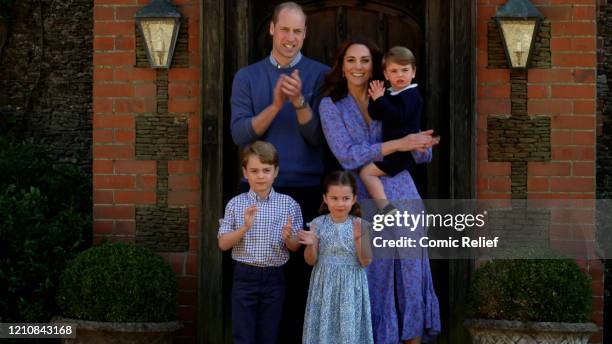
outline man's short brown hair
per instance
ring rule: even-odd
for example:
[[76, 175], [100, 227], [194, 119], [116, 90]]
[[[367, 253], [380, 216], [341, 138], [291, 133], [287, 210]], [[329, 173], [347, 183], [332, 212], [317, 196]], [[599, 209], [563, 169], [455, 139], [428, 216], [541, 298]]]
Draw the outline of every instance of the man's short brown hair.
[[250, 156], [257, 156], [262, 163], [274, 165], [275, 167], [279, 167], [279, 160], [277, 151], [275, 147], [271, 144], [267, 142], [263, 141], [256, 141], [250, 144], [249, 144], [242, 149], [241, 158], [241, 164], [243, 168], [246, 168], [248, 161]]
[[408, 48], [401, 46], [395, 46], [390, 49], [385, 54], [382, 61], [382, 65], [383, 69], [386, 68], [387, 64], [393, 63], [401, 65], [411, 65], [416, 70], [416, 60], [414, 55]]
[[278, 22], [278, 19], [280, 12], [286, 9], [289, 10], [293, 10], [298, 12], [302, 14], [302, 15], [306, 20], [306, 15], [304, 12], [302, 7], [298, 4], [294, 2], [290, 1], [286, 2], [284, 2], [277, 5], [274, 10], [272, 18], [272, 23], [275, 24]]

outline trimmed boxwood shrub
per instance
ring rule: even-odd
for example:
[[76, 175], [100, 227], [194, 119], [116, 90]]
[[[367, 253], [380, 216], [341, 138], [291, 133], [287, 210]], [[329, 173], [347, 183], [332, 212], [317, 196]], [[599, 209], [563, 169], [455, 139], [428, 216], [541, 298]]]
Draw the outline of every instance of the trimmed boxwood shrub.
[[49, 157], [49, 153], [44, 145], [30, 141], [20, 141], [0, 136], [0, 317], [5, 322], [46, 322], [59, 311], [55, 302], [60, 275], [69, 260], [89, 246], [91, 234], [90, 206], [91, 202], [90, 180], [88, 176], [73, 166], [59, 162]]
[[172, 269], [162, 258], [146, 248], [135, 244], [115, 243], [107, 243], [81, 252], [61, 275], [58, 302], [64, 316], [84, 320], [114, 322], [159, 322], [176, 320], [177, 298], [177, 288], [176, 277]]
[[511, 260], [503, 259], [490, 262], [476, 270], [472, 280], [468, 297], [468, 304], [467, 313], [470, 318], [479, 318], [542, 322], [586, 322], [590, 319], [591, 307], [591, 279], [583, 273], [574, 261], [567, 259], [531, 259]]

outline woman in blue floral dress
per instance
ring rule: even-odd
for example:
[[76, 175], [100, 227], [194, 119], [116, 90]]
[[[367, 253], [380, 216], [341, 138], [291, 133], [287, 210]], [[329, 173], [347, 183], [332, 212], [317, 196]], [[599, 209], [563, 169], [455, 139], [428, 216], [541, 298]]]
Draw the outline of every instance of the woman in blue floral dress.
[[356, 181], [350, 173], [343, 171], [332, 172], [325, 180], [322, 212], [327, 214], [315, 218], [310, 224], [310, 231], [300, 231], [298, 235], [300, 242], [306, 246], [304, 257], [307, 263], [314, 266], [311, 276], [303, 330], [303, 344], [340, 344], [351, 343], [368, 344], [373, 343], [370, 306], [367, 277], [364, 267], [368, 265], [371, 259], [369, 246], [361, 244], [362, 237], [359, 207], [356, 203]]
[[[370, 79], [383, 79], [377, 72], [380, 68], [380, 53], [376, 46], [366, 40], [353, 40], [342, 45], [338, 52], [332, 69], [327, 76], [321, 92], [323, 97], [319, 107], [323, 131], [331, 150], [342, 166], [357, 176], [358, 200], [362, 201], [369, 198], [366, 189], [358, 177], [359, 168], [372, 162], [381, 160], [383, 156], [399, 151], [411, 151], [417, 164], [431, 161], [431, 147], [439, 142], [432, 136], [433, 130], [426, 131], [396, 140], [381, 142], [381, 123], [371, 119], [367, 111], [368, 101], [367, 89]], [[378, 344], [416, 343], [431, 341], [441, 330], [438, 300], [434, 290], [427, 252], [423, 250], [419, 259], [374, 259], [367, 270], [371, 307], [374, 342]], [[389, 200], [419, 200], [420, 196], [409, 172], [404, 171], [392, 177], [381, 177], [385, 192]]]

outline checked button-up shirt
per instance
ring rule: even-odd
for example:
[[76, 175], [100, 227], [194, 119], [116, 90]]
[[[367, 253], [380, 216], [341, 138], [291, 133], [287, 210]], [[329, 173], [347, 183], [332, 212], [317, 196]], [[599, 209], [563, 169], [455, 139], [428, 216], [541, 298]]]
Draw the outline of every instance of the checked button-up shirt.
[[220, 227], [218, 233], [218, 237], [229, 232], [239, 229], [244, 223], [244, 214], [247, 208], [254, 205], [258, 208], [251, 229], [247, 231], [242, 239], [232, 247], [232, 259], [250, 265], [261, 267], [281, 266], [289, 260], [289, 253], [282, 238], [283, 227], [288, 221], [290, 215], [292, 219], [292, 231], [294, 236], [303, 226], [301, 210], [297, 202], [288, 196], [277, 192], [272, 189], [267, 198], [262, 199], [252, 190], [233, 197], [226, 206], [224, 218], [220, 220]]

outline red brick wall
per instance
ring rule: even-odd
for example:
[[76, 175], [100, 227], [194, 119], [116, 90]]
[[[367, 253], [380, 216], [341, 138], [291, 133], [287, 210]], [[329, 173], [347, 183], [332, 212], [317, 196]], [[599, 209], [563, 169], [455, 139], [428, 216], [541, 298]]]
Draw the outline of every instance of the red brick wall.
[[[595, 194], [596, 66], [596, 25], [597, 13], [596, 0], [530, 0], [551, 23], [551, 38], [550, 42], [552, 69], [530, 69], [528, 77], [528, 114], [533, 115], [549, 115], [551, 119], [551, 162], [530, 162], [528, 166], [528, 198], [594, 198]], [[477, 198], [510, 198], [511, 187], [510, 178], [510, 162], [488, 162], [487, 117], [491, 115], [510, 115], [509, 69], [487, 69], [487, 24], [495, 14], [498, 6], [505, 4], [507, 0], [478, 0], [477, 31]], [[603, 271], [600, 263], [593, 261], [579, 261], [579, 264], [593, 277], [593, 309], [592, 318], [601, 328], [603, 323]], [[595, 343], [602, 343], [602, 330], [591, 339]]]
[[[155, 204], [156, 161], [136, 161], [135, 156], [135, 118], [137, 114], [156, 111], [155, 70], [135, 67], [135, 50], [134, 13], [149, 1], [141, 0], [94, 0], [93, 172], [94, 192], [94, 235], [97, 240], [134, 240], [136, 205]], [[529, 114], [551, 115], [551, 162], [529, 163], [528, 190], [529, 198], [594, 198], [595, 192], [596, 0], [531, 0], [551, 22], [552, 69], [530, 69], [528, 82]], [[179, 315], [186, 325], [179, 335], [179, 341], [192, 342], [196, 333], [197, 261], [199, 242], [201, 185], [199, 84], [200, 80], [200, 6], [198, 0], [172, 0], [189, 20], [189, 68], [172, 68], [169, 72], [169, 112], [189, 113], [189, 160], [169, 162], [168, 199], [169, 207], [189, 207], [189, 250], [184, 253], [163, 254], [179, 277]], [[477, 194], [479, 198], [510, 198], [510, 163], [487, 162], [487, 116], [510, 114], [509, 70], [487, 68], [487, 23], [504, 0], [478, 0], [477, 47], [477, 114], [478, 118], [477, 135]], [[603, 273], [601, 267], [593, 262], [578, 262], [593, 276], [593, 320], [601, 327], [603, 315]], [[593, 337], [593, 342], [602, 342], [601, 333]]]
[[[94, 220], [93, 229], [96, 242], [103, 240], [114, 241], [133, 241], [135, 236], [135, 209], [137, 205], [149, 205], [156, 203], [156, 161], [135, 160], [135, 116], [156, 111], [156, 70], [135, 67], [135, 30], [134, 15], [138, 9], [150, 2], [145, 0], [94, 0], [94, 7], [93, 80], [93, 202]], [[187, 207], [189, 211], [189, 250], [181, 253], [166, 253], [162, 255], [172, 266], [178, 277], [179, 293], [179, 317], [186, 327], [178, 334], [178, 342], [191, 342], [195, 341], [196, 325], [197, 286], [201, 188], [200, 183], [200, 111], [199, 107], [200, 61], [200, 5], [198, 0], [173, 0], [172, 2], [188, 20], [189, 36], [189, 68], [170, 68], [168, 75], [168, 112], [188, 114], [188, 142], [189, 160], [168, 161], [168, 207]]]

